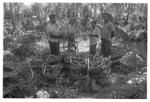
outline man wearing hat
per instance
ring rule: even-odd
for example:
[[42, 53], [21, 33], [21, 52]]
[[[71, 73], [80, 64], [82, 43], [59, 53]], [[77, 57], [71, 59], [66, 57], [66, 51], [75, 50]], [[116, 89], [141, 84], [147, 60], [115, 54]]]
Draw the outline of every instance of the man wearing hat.
[[59, 31], [59, 28], [57, 24], [56, 23], [56, 15], [55, 14], [51, 14], [49, 17], [50, 21], [48, 23], [46, 27], [46, 31], [48, 35], [49, 39], [49, 43], [50, 49], [52, 55], [59, 55], [60, 53], [59, 43], [59, 39], [61, 38], [63, 33]]
[[115, 30], [114, 26], [112, 22], [112, 16], [108, 13], [104, 13], [102, 16], [104, 20], [104, 25], [102, 30], [101, 39], [102, 43], [101, 41], [101, 55], [102, 53], [103, 57], [107, 57], [111, 56], [111, 48], [112, 44], [111, 39], [114, 35], [115, 34]]

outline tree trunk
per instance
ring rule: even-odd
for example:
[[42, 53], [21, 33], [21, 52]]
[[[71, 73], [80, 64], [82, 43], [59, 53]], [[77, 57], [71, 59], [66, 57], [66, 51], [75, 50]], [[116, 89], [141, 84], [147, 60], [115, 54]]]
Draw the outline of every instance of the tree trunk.
[[12, 21], [13, 29], [11, 33], [13, 33], [15, 29], [15, 24], [16, 26], [15, 21], [15, 7], [14, 3], [10, 3], [9, 6], [10, 6], [11, 16]]
[[94, 4], [94, 18], [97, 18], [97, 4]]

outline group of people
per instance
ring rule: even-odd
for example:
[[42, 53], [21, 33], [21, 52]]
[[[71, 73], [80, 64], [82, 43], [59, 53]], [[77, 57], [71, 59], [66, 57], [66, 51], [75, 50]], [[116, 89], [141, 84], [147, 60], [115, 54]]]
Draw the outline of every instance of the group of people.
[[115, 34], [115, 30], [114, 26], [112, 22], [112, 18], [111, 14], [107, 13], [103, 13], [102, 17], [104, 21], [104, 24], [102, 28], [100, 28], [98, 23], [96, 21], [92, 21], [91, 24], [92, 28], [90, 36], [90, 55], [95, 56], [96, 52], [96, 48], [98, 39], [100, 39], [101, 36], [101, 49], [100, 53], [103, 57], [107, 57], [111, 56], [111, 47], [112, 45], [111, 40], [112, 38]]
[[[101, 38], [101, 50], [100, 54], [104, 57], [108, 57], [111, 56], [111, 47], [112, 45], [111, 40], [115, 33], [115, 29], [113, 24], [112, 22], [112, 18], [111, 14], [107, 13], [103, 13], [102, 15], [103, 21], [104, 19], [104, 24], [101, 30], [99, 26], [98, 27], [98, 22], [95, 20], [94, 20], [90, 22], [91, 28], [89, 35], [88, 33], [90, 40], [90, 55], [92, 56], [96, 56], [94, 55], [98, 52], [96, 52], [97, 41]], [[49, 17], [50, 21], [48, 23], [46, 27], [46, 31], [49, 38], [49, 40], [50, 50], [51, 54], [55, 55], [59, 55], [60, 53], [59, 43], [60, 39], [64, 38], [64, 35], [66, 38], [70, 39], [68, 41], [68, 49], [69, 49], [71, 45], [74, 41], [75, 38], [73, 37], [67, 37], [65, 36], [69, 36], [69, 34], [64, 34], [65, 32], [60, 31], [58, 26], [56, 22], [56, 16], [55, 14], [51, 14]], [[72, 34], [70, 34], [70, 36], [74, 35]], [[73, 23], [70, 24], [73, 25]]]

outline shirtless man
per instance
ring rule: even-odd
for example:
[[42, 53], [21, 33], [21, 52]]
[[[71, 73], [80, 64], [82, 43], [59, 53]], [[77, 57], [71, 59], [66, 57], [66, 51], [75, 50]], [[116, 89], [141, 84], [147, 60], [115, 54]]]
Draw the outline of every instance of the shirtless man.
[[91, 29], [91, 34], [89, 35], [90, 37], [90, 54], [91, 56], [95, 56], [96, 52], [96, 49], [98, 38], [100, 34], [100, 30], [98, 26], [96, 26], [96, 21], [92, 21], [91, 23], [92, 31]]

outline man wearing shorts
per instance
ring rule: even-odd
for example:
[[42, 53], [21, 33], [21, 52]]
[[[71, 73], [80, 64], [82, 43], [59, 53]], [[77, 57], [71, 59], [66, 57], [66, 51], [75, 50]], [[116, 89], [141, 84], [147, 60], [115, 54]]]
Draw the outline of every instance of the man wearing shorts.
[[103, 57], [107, 57], [111, 56], [111, 47], [112, 45], [111, 38], [114, 36], [115, 30], [114, 26], [111, 20], [112, 20], [112, 16], [108, 13], [104, 13], [102, 16], [104, 20], [104, 25], [102, 30], [101, 39], [101, 55], [102, 53]]

